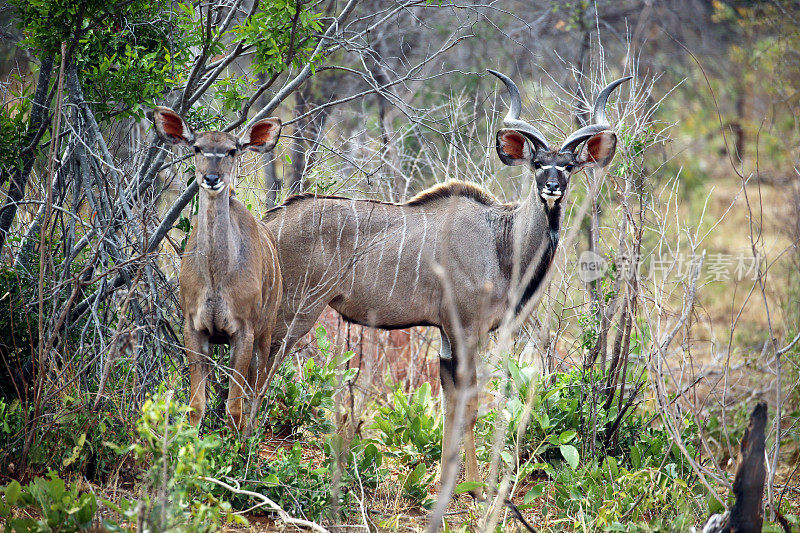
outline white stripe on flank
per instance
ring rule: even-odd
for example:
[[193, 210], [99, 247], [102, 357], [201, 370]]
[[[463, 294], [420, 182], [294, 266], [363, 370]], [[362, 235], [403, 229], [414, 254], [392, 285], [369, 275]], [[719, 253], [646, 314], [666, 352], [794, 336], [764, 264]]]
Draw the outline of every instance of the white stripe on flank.
[[277, 236], [277, 240], [280, 241], [282, 233], [282, 230], [284, 226], [286, 218], [287, 213], [286, 209], [282, 209], [281, 212], [281, 221], [278, 229]]
[[375, 273], [375, 277], [373, 286], [374, 288], [377, 284], [380, 277], [380, 266], [382, 259], [383, 254], [386, 246], [387, 238], [389, 227], [389, 218], [387, 212], [387, 206], [384, 204], [380, 204], [383, 209], [385, 220], [385, 228], [383, 234], [381, 246], [377, 265], [374, 271]]
[[[324, 257], [325, 252], [324, 245], [324, 240], [323, 235], [324, 231], [323, 227], [323, 218], [325, 210], [325, 206], [323, 202], [317, 202], [315, 198], [313, 201], [315, 205], [319, 204], [320, 211], [319, 224], [318, 228], [316, 228], [318, 231], [318, 238], [320, 245], [320, 257]], [[312, 227], [312, 239], [313, 237], [314, 233], [315, 228]], [[312, 218], [312, 224], [313, 222], [313, 216]]]
[[354, 286], [355, 282], [356, 271], [355, 264], [358, 251], [359, 231], [359, 219], [358, 214], [355, 203], [356, 203], [355, 199], [351, 199], [351, 205], [356, 224], [355, 231], [355, 237], [353, 247], [353, 262], [351, 266], [352, 273], [351, 290]]
[[405, 213], [403, 213], [403, 225], [402, 236], [400, 246], [398, 251], [398, 255], [395, 274], [392, 286], [389, 294], [387, 299], [391, 300], [398, 278], [400, 266], [406, 235], [407, 223], [407, 219]]
[[427, 226], [428, 222], [427, 218], [427, 214], [423, 212], [422, 214], [424, 223], [422, 240], [420, 244], [418, 256], [417, 260], [415, 281], [414, 286], [415, 290], [419, 282], [420, 270], [421, 258], [423, 249], [424, 249], [427, 232]]

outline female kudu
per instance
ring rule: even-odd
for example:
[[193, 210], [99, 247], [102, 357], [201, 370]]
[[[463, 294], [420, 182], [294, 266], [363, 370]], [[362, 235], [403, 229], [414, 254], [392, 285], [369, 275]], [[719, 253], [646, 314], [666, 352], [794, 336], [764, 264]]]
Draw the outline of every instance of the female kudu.
[[230, 344], [231, 355], [228, 398], [226, 404], [229, 425], [238, 432], [244, 429], [243, 408], [245, 394], [251, 400], [247, 428], [251, 426], [260, 401], [260, 393], [266, 380], [269, 348], [282, 293], [282, 280], [273, 237], [264, 224], [253, 217], [245, 206], [231, 195], [238, 154], [245, 150], [265, 152], [274, 148], [280, 135], [281, 123], [277, 118], [264, 119], [254, 124], [239, 138], [229, 133], [214, 131], [195, 133], [177, 112], [164, 107], [156, 107], [152, 115], [157, 135], [168, 144], [188, 146], [194, 148], [195, 178], [200, 186], [198, 214], [181, 260], [179, 281], [181, 306], [184, 317], [184, 338], [191, 379], [190, 400], [190, 423], [199, 424], [205, 411], [207, 378], [210, 371], [211, 344]]

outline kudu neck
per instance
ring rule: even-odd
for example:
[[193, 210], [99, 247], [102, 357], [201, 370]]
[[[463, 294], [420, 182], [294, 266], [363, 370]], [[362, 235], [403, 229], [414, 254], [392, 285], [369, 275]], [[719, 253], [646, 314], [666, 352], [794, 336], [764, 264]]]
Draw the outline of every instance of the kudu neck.
[[237, 262], [238, 252], [238, 235], [231, 222], [231, 212], [230, 207], [231, 199], [227, 190], [213, 196], [201, 189], [199, 196], [197, 231], [197, 251], [201, 259], [207, 263], [212, 271], [219, 272], [228, 272], [234, 269]]
[[558, 203], [554, 204], [552, 208], [548, 208], [540, 199], [538, 189], [534, 187], [531, 193], [521, 205], [518, 216], [519, 222], [525, 229], [525, 234], [529, 235], [537, 249], [541, 242], [542, 236], [545, 235], [552, 241], [553, 247], [558, 244], [566, 198], [562, 198]]
[[520, 313], [542, 283], [552, 262], [558, 243], [563, 207], [563, 200], [549, 209], [541, 201], [538, 196], [538, 190], [534, 189], [533, 193], [524, 201], [519, 204], [519, 208], [513, 213], [513, 223], [512, 242], [506, 245], [511, 250], [515, 250], [511, 256], [519, 258], [518, 273], [523, 284], [520, 288], [521, 292], [519, 299], [514, 301], [516, 313]]

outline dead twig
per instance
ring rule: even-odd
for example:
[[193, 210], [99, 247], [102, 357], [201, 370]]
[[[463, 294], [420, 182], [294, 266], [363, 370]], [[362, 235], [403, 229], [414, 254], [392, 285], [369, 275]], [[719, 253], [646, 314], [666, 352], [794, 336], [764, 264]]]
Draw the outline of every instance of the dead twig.
[[276, 503], [269, 498], [259, 493], [234, 487], [217, 479], [203, 476], [202, 480], [214, 483], [236, 494], [245, 495], [261, 500], [262, 503], [250, 509], [252, 510], [258, 507], [266, 506], [275, 511], [283, 522], [287, 524], [306, 528], [319, 533], [330, 533], [330, 531], [317, 523], [310, 521], [293, 517], [284, 510]]

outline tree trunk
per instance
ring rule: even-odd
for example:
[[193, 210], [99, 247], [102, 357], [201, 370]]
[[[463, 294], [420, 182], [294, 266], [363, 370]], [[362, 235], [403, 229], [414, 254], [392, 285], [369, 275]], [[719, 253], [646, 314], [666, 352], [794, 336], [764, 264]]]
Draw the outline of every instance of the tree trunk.
[[749, 425], [745, 432], [741, 442], [740, 463], [735, 476], [733, 487], [735, 502], [730, 511], [723, 514], [710, 517], [702, 531], [710, 533], [761, 533], [763, 522], [762, 501], [765, 482], [765, 429], [767, 418], [767, 404], [762, 401], [757, 404], [752, 413]]

